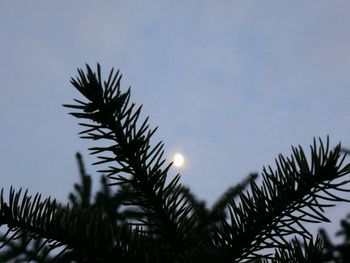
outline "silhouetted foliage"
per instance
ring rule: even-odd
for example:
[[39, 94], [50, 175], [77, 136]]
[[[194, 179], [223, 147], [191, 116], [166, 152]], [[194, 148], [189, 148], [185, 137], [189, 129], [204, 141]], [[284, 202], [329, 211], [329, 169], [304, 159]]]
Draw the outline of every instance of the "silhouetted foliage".
[[[336, 242], [332, 241], [325, 229], [320, 229], [319, 233], [322, 238], [324, 246], [324, 257], [326, 260], [326, 262], [343, 263], [350, 262], [350, 214], [340, 221], [340, 230], [335, 233], [335, 237], [339, 238]], [[350, 154], [350, 150], [343, 148], [340, 150], [346, 154]]]
[[121, 75], [117, 72], [111, 71], [106, 81], [102, 81], [100, 65], [95, 73], [88, 65], [85, 72], [79, 68], [77, 77], [70, 80], [74, 87], [85, 97], [85, 101], [75, 99], [75, 104], [63, 106], [76, 110], [70, 114], [83, 121], [79, 123], [84, 129], [80, 134], [82, 138], [104, 142], [103, 146], [95, 146], [89, 149], [97, 158], [95, 165], [103, 165], [101, 171], [101, 188], [93, 197], [91, 176], [86, 173], [81, 156], [77, 155], [80, 172], [80, 183], [74, 185], [74, 191], [69, 195], [70, 205], [63, 205], [49, 198], [43, 200], [39, 194], [32, 196], [20, 190], [10, 189], [8, 198], [1, 191], [0, 202], [0, 226], [2, 226], [0, 260], [4, 261], [25, 262], [31, 260], [35, 262], [214, 262], [319, 262], [327, 260], [320, 235], [314, 239], [304, 225], [305, 221], [315, 223], [328, 221], [324, 209], [346, 200], [338, 196], [337, 191], [349, 191], [342, 187], [349, 183], [343, 177], [350, 173], [350, 164], [345, 162], [345, 155], [340, 150], [340, 144], [330, 150], [328, 137], [326, 143], [314, 141], [311, 147], [311, 155], [309, 160], [300, 146], [292, 148], [293, 154], [289, 158], [279, 155], [276, 161], [276, 170], [269, 166], [263, 169], [260, 187], [256, 182], [256, 174], [252, 174], [240, 184], [227, 190], [210, 209], [188, 189], [180, 183], [180, 175], [169, 176], [170, 164], [165, 163], [162, 141], [152, 146], [151, 139], [156, 130], [149, 127], [148, 118], [140, 122], [141, 108], [130, 102], [130, 89], [124, 92], [120, 89]]

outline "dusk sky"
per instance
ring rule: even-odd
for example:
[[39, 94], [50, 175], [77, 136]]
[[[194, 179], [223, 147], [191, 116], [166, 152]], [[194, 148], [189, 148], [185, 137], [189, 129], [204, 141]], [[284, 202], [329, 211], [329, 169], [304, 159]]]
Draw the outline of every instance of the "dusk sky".
[[[278, 154], [291, 155], [291, 145], [301, 145], [308, 152], [314, 137], [325, 139], [329, 135], [332, 147], [341, 140], [343, 146], [350, 148], [350, 1], [242, 1], [57, 1], [6, 1], [0, 1], [0, 84], [0, 171], [1, 187], [29, 188], [32, 194], [38, 192], [65, 202], [69, 193], [79, 178], [75, 155], [78, 150], [84, 155], [88, 172], [98, 179], [97, 167], [89, 165], [96, 159], [88, 155], [87, 148], [96, 145], [90, 141], [79, 139], [77, 134], [81, 129], [62, 104], [71, 103], [73, 98], [82, 98], [74, 89], [69, 81], [86, 62], [93, 67], [99, 62], [106, 77], [111, 68], [120, 69], [123, 74], [122, 87], [125, 91], [131, 85], [132, 101], [144, 105], [143, 116], [150, 116], [152, 127], [160, 126], [153, 142], [163, 139], [169, 160], [173, 152], [179, 151], [185, 156], [186, 164], [181, 170], [182, 182], [190, 187], [196, 195], [211, 204], [229, 187], [239, 182], [251, 172], [262, 172], [263, 166], [272, 165]], [[328, 211], [329, 218], [337, 220], [350, 212], [350, 205], [341, 205]], [[179, 171], [173, 168], [171, 175]]]

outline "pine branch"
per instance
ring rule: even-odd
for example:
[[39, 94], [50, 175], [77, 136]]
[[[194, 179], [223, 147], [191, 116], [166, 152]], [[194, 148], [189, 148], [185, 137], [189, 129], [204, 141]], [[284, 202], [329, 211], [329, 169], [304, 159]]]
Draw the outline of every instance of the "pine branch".
[[0, 255], [0, 262], [31, 262], [46, 263], [53, 262], [53, 258], [47, 254], [49, 253], [46, 247], [43, 247], [45, 241], [39, 238], [32, 241], [25, 232], [22, 232], [19, 239], [12, 240], [8, 237], [2, 237], [2, 241], [0, 245], [5, 250]]
[[210, 215], [209, 215], [211, 223], [217, 222], [221, 220], [226, 217], [226, 211], [225, 211], [230, 202], [238, 197], [253, 181], [255, 181], [258, 175], [256, 173], [252, 173], [240, 183], [236, 185], [229, 188], [214, 204], [210, 211]]
[[336, 236], [340, 236], [344, 238], [343, 239], [342, 242], [335, 244], [331, 241], [327, 234], [325, 230], [323, 229], [320, 230], [319, 233], [322, 238], [324, 243], [325, 257], [327, 259], [326, 262], [330, 262], [341, 263], [349, 262], [350, 258], [350, 224], [347, 218], [340, 221], [341, 225], [341, 230], [337, 232], [336, 231]]
[[324, 255], [324, 262], [329, 262], [340, 263], [339, 258], [339, 252], [337, 246], [333, 244], [328, 235], [324, 229], [320, 229], [319, 231], [319, 235], [322, 239], [323, 243]]
[[184, 191], [179, 182], [180, 176], [176, 176], [166, 185], [166, 177], [171, 164], [162, 169], [165, 162], [163, 158], [163, 145], [160, 141], [154, 148], [150, 144], [150, 140], [156, 129], [150, 130], [147, 117], [139, 126], [138, 122], [142, 107], [135, 109], [135, 104], [129, 105], [130, 95], [130, 89], [123, 94], [120, 90], [120, 83], [121, 77], [118, 71], [115, 75], [112, 70], [109, 75], [108, 80], [102, 83], [100, 65], [95, 74], [87, 64], [87, 74], [82, 70], [78, 70], [80, 76], [70, 82], [83, 94], [88, 101], [74, 100], [79, 104], [73, 105], [63, 105], [80, 111], [71, 113], [75, 117], [89, 120], [93, 123], [80, 123], [88, 129], [81, 132], [83, 138], [114, 141], [114, 145], [107, 147], [91, 147], [92, 154], [98, 154], [99, 161], [94, 164], [115, 163], [116, 166], [109, 165], [108, 169], [102, 170], [111, 179], [115, 181], [111, 184], [120, 185], [128, 185], [132, 186], [133, 191], [129, 198], [132, 202], [126, 205], [140, 206], [148, 220], [143, 222], [148, 229], [157, 236], [168, 246], [167, 252], [172, 258], [199, 244], [200, 236], [195, 214]]
[[108, 186], [109, 182], [108, 178], [102, 175], [100, 181], [100, 190], [97, 191], [94, 198], [92, 198], [91, 187], [92, 189], [91, 181], [92, 183], [91, 175], [87, 174], [85, 170], [85, 166], [81, 154], [77, 152], [76, 156], [78, 164], [80, 177], [80, 182], [73, 185], [75, 191], [69, 194], [69, 199], [74, 208], [79, 207], [89, 209], [96, 212], [105, 214], [114, 222], [118, 224], [126, 223], [126, 219], [133, 219], [142, 218], [143, 214], [139, 210], [128, 207], [128, 208], [123, 207], [123, 203], [127, 202], [130, 191], [129, 187], [124, 185], [119, 187], [118, 191], [114, 191]]
[[277, 250], [274, 256], [271, 260], [263, 260], [260, 262], [283, 263], [287, 262], [290, 263], [299, 263], [324, 262], [323, 246], [322, 239], [319, 235], [314, 242], [311, 238], [310, 240], [304, 239], [302, 244], [297, 239], [293, 239], [292, 242], [288, 242], [285, 247], [285, 248]]
[[[91, 213], [90, 211], [77, 207], [71, 210], [67, 207], [62, 207], [49, 198], [42, 201], [40, 195], [36, 194], [33, 200], [26, 192], [22, 195], [21, 190], [17, 192], [13, 189], [11, 189], [8, 203], [4, 201], [2, 192], [0, 198], [0, 225], [7, 225], [8, 231], [1, 238], [1, 243], [4, 240], [11, 241], [23, 237], [24, 233], [30, 240], [39, 239], [45, 239], [44, 243], [49, 246], [42, 246], [51, 250], [61, 247], [63, 256], [72, 260], [74, 259], [83, 262], [112, 262], [116, 257], [122, 262], [134, 262], [134, 259], [144, 258], [144, 249], [150, 249], [149, 255], [152, 255], [151, 245], [153, 241], [148, 238], [147, 243], [138, 228], [132, 227], [131, 225], [117, 226], [111, 222], [108, 218], [98, 213]], [[58, 261], [61, 255], [57, 255]]]
[[91, 191], [92, 183], [91, 176], [90, 176], [86, 173], [81, 154], [77, 152], [76, 157], [78, 163], [79, 171], [81, 182], [81, 184], [74, 184], [74, 188], [77, 193], [78, 194], [70, 193], [69, 195], [69, 199], [73, 206], [73, 207], [78, 206], [86, 209], [91, 207]]
[[[4, 199], [2, 190], [0, 197], [0, 226], [6, 227], [9, 231], [0, 234], [0, 247], [12, 247], [11, 251], [0, 256], [19, 259], [18, 249], [27, 257], [39, 260], [58, 247], [62, 252], [53, 259], [57, 262], [116, 262], [129, 263], [150, 262], [189, 263], [224, 262], [305, 262], [329, 260], [328, 254], [322, 252], [322, 243], [318, 237], [314, 242], [310, 233], [304, 226], [305, 221], [315, 223], [329, 221], [324, 214], [324, 208], [333, 206], [334, 202], [347, 201], [339, 196], [338, 192], [350, 192], [349, 188], [344, 188], [350, 181], [342, 178], [350, 172], [350, 163], [344, 164], [347, 151], [338, 146], [329, 151], [329, 143], [317, 145], [315, 139], [311, 149], [311, 157], [308, 161], [301, 147], [294, 148], [290, 159], [280, 155], [276, 161], [276, 169], [264, 168], [261, 187], [256, 184], [254, 175], [236, 187], [231, 187], [210, 210], [185, 187], [180, 184], [180, 175], [167, 179], [171, 164], [166, 164], [162, 142], [151, 146], [151, 139], [156, 130], [149, 127], [148, 118], [140, 122], [141, 108], [130, 103], [130, 89], [125, 92], [120, 91], [121, 74], [112, 70], [104, 82], [101, 78], [101, 70], [98, 63], [96, 73], [88, 66], [85, 72], [79, 68], [77, 77], [70, 82], [85, 97], [85, 101], [75, 100], [76, 104], [63, 106], [74, 109], [73, 116], [88, 121], [79, 124], [85, 128], [80, 134], [82, 138], [105, 142], [100, 146], [90, 148], [92, 154], [98, 155], [96, 164], [108, 164], [100, 172], [107, 176], [101, 179], [102, 188], [93, 200], [91, 196], [91, 176], [86, 174], [81, 156], [77, 155], [82, 183], [75, 185], [75, 191], [69, 197], [74, 208], [64, 207], [50, 198], [42, 200], [39, 194], [32, 197], [11, 188], [8, 201]], [[348, 233], [350, 225], [345, 221], [342, 229]], [[29, 243], [35, 244], [35, 251], [27, 248]], [[344, 252], [348, 246], [335, 248]], [[301, 238], [305, 243], [299, 243], [296, 238]], [[251, 189], [245, 190], [249, 183]]]
[[335, 205], [331, 202], [348, 201], [335, 195], [333, 191], [343, 191], [348, 192], [350, 190], [342, 187], [350, 182], [341, 178], [350, 172], [350, 164], [342, 166], [345, 156], [340, 154], [340, 144], [333, 151], [329, 151], [329, 142], [327, 138], [326, 149], [321, 141], [318, 148], [315, 142], [311, 148], [311, 160], [310, 165], [301, 147], [293, 149], [293, 154], [291, 158], [286, 158], [280, 155], [276, 162], [277, 170], [273, 171], [271, 167], [264, 169], [262, 186], [260, 188], [252, 181], [251, 190], [241, 195], [239, 204], [233, 201], [229, 204], [230, 221], [223, 220], [219, 227], [215, 227], [214, 240], [217, 247], [226, 247], [232, 257], [240, 260], [258, 258], [257, 252], [267, 248], [284, 248], [287, 243], [286, 237], [297, 234], [303, 238], [310, 239], [312, 234], [303, 226], [303, 222], [323, 222], [328, 220], [323, 214], [325, 208]]

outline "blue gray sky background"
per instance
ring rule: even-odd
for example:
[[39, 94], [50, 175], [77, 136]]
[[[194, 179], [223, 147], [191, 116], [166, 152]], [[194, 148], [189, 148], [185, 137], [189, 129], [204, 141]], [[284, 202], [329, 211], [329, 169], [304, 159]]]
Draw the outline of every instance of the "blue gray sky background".
[[[278, 153], [291, 154], [291, 145], [302, 145], [307, 150], [315, 136], [325, 139], [329, 134], [333, 147], [340, 140], [345, 147], [350, 147], [350, 1], [223, 1], [8, 1], [0, 1], [0, 123], [0, 171], [1, 187], [29, 188], [31, 193], [41, 192], [45, 196], [51, 195], [63, 202], [79, 177], [74, 155], [77, 150], [83, 153], [87, 164], [91, 164], [95, 158], [87, 156], [87, 148], [93, 146], [92, 142], [79, 139], [77, 134], [80, 130], [75, 119], [60, 105], [80, 96], [69, 83], [70, 76], [76, 76], [76, 69], [88, 63], [93, 66], [100, 62], [106, 75], [112, 66], [123, 71], [122, 86], [126, 89], [131, 85], [133, 101], [144, 104], [144, 115], [150, 115], [152, 126], [160, 126], [154, 140], [164, 140], [168, 155], [177, 150], [186, 156], [187, 166], [181, 171], [183, 183], [190, 186], [197, 196], [211, 204], [224, 190], [240, 181], [251, 172], [261, 172], [264, 165], [273, 165]], [[342, 205], [330, 211], [331, 218], [338, 218], [350, 212], [350, 206]], [[98, 168], [87, 165], [88, 171], [93, 175]]]

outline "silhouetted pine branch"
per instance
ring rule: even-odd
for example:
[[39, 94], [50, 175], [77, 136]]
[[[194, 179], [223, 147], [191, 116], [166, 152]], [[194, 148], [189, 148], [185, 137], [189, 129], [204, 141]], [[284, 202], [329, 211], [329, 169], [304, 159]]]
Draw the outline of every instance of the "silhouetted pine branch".
[[324, 254], [325, 262], [340, 263], [345, 263], [350, 261], [350, 228], [349, 215], [348, 218], [341, 220], [341, 230], [336, 233], [336, 237], [342, 237], [342, 240], [335, 243], [332, 241], [327, 233], [324, 229], [320, 229], [320, 235], [322, 238], [324, 245]]
[[216, 201], [211, 209], [210, 214], [211, 220], [212, 222], [216, 222], [221, 220], [226, 217], [227, 209], [228, 205], [240, 195], [245, 189], [249, 187], [249, 185], [255, 181], [258, 175], [256, 173], [252, 173], [240, 183], [236, 185], [231, 187]]
[[[38, 194], [33, 197], [11, 188], [9, 198], [5, 200], [3, 192], [0, 197], [0, 226], [5, 224], [8, 231], [0, 236], [0, 243], [5, 247], [17, 238], [27, 238], [45, 243], [34, 253], [33, 258], [43, 252], [47, 253], [59, 247], [62, 252], [53, 259], [60, 262], [237, 262], [309, 262], [315, 260], [323, 260], [322, 243], [319, 237], [314, 240], [304, 225], [305, 222], [317, 223], [327, 221], [324, 209], [346, 199], [339, 197], [338, 192], [348, 192], [349, 179], [343, 179], [350, 171], [350, 164], [346, 163], [339, 145], [330, 151], [328, 137], [326, 143], [313, 141], [309, 160], [300, 146], [292, 148], [293, 154], [288, 159], [280, 154], [276, 161], [276, 169], [269, 167], [263, 170], [261, 187], [256, 184], [254, 174], [240, 185], [231, 188], [209, 209], [184, 186], [180, 182], [180, 175], [169, 178], [168, 174], [171, 164], [167, 164], [164, 158], [163, 142], [159, 142], [152, 146], [151, 139], [156, 130], [149, 127], [148, 118], [140, 122], [141, 108], [130, 102], [130, 89], [123, 93], [120, 88], [121, 76], [118, 72], [111, 71], [106, 81], [102, 81], [100, 65], [95, 73], [88, 65], [86, 71], [78, 70], [78, 76], [71, 80], [74, 87], [84, 96], [85, 100], [75, 99], [75, 104], [63, 106], [76, 110], [71, 115], [83, 120], [80, 125], [84, 127], [80, 137], [97, 141], [104, 141], [103, 145], [90, 148], [92, 154], [97, 155], [97, 164], [105, 165], [99, 172], [106, 176], [101, 182], [102, 188], [93, 200], [91, 190], [91, 177], [85, 173], [81, 158], [78, 154], [81, 179], [81, 184], [75, 184], [75, 192], [70, 194], [71, 206], [62, 206], [50, 198], [42, 200]], [[15, 250], [8, 246], [10, 254]], [[296, 238], [303, 239], [302, 245]]]
[[87, 65], [87, 75], [80, 69], [78, 79], [72, 79], [72, 83], [88, 100], [87, 102], [77, 101], [78, 105], [64, 105], [82, 111], [70, 113], [75, 117], [90, 120], [94, 124], [86, 123], [79, 123], [88, 129], [81, 132], [83, 138], [114, 141], [114, 145], [107, 147], [91, 147], [92, 154], [97, 154], [99, 160], [94, 164], [115, 163], [119, 166], [110, 166], [101, 172], [106, 173], [109, 178], [113, 180], [115, 185], [130, 185], [134, 189], [129, 194], [130, 205], [137, 205], [141, 207], [148, 220], [142, 222], [149, 232], [156, 235], [167, 248], [164, 252], [172, 258], [198, 245], [200, 231], [197, 224], [196, 215], [192, 212], [187, 200], [179, 183], [180, 176], [175, 176], [167, 185], [165, 181], [170, 164], [163, 168], [164, 161], [163, 156], [163, 145], [160, 141], [154, 148], [150, 144], [150, 139], [156, 129], [149, 129], [148, 118], [138, 126], [138, 121], [142, 107], [135, 108], [135, 104], [129, 104], [130, 94], [130, 89], [123, 94], [120, 89], [120, 77], [118, 71], [116, 74], [110, 73], [108, 80], [102, 83], [99, 64], [96, 75]]
[[[317, 236], [315, 240], [304, 240], [302, 244], [298, 239], [294, 239], [290, 242], [286, 244], [287, 249], [283, 249], [277, 250], [271, 262], [278, 262], [299, 263], [324, 262], [323, 245], [321, 237]], [[268, 262], [266, 259], [261, 262]]]
[[346, 191], [350, 190], [341, 187], [347, 184], [349, 180], [341, 180], [342, 177], [349, 173], [350, 165], [342, 166], [345, 157], [341, 157], [339, 145], [331, 152], [327, 142], [326, 149], [321, 141], [318, 149], [315, 140], [311, 150], [311, 164], [309, 164], [301, 147], [293, 149], [293, 154], [290, 159], [280, 155], [276, 161], [277, 171], [274, 171], [271, 167], [264, 169], [262, 186], [258, 187], [253, 181], [251, 185], [251, 191], [241, 194], [239, 203], [231, 202], [229, 207], [230, 215], [230, 222], [223, 221], [221, 226], [216, 229], [214, 239], [218, 246], [227, 247], [234, 258], [254, 258], [258, 250], [269, 248], [279, 248], [284, 249], [288, 236], [296, 234], [303, 238], [311, 239], [311, 233], [303, 226], [303, 222], [310, 222], [315, 223], [329, 221], [323, 214], [323, 208], [335, 205], [331, 202], [346, 201], [330, 192], [331, 190]]

